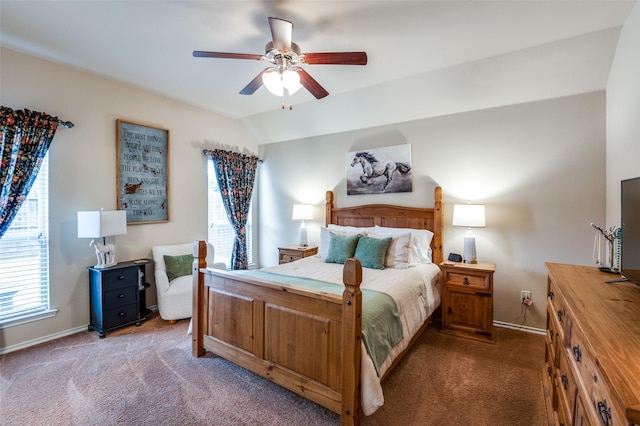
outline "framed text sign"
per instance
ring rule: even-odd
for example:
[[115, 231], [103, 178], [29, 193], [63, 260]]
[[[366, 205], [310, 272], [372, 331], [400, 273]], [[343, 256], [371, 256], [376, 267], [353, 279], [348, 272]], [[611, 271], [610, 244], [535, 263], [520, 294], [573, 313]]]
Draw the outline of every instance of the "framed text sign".
[[117, 207], [121, 210], [125, 210], [128, 224], [169, 222], [169, 130], [121, 120], [117, 120], [117, 182], [118, 194]]

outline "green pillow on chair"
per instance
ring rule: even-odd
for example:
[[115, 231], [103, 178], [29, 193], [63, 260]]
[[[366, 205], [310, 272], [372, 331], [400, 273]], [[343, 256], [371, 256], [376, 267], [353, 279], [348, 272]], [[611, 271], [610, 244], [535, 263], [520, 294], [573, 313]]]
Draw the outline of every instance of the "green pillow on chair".
[[168, 277], [169, 282], [173, 281], [176, 278], [183, 276], [192, 274], [192, 267], [194, 259], [193, 254], [184, 254], [186, 255], [173, 256], [165, 255], [163, 256], [166, 268], [166, 272]]

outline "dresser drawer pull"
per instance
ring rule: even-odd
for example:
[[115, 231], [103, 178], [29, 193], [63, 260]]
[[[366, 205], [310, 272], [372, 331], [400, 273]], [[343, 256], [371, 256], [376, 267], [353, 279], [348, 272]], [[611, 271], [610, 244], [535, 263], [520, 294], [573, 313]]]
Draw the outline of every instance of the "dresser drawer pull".
[[559, 309], [561, 310], [558, 310], [557, 315], [559, 323], [560, 322], [562, 322], [562, 319], [564, 315], [565, 314], [563, 309]]
[[125, 316], [125, 313], [124, 312], [120, 312], [117, 314], [121, 317]]
[[551, 299], [549, 300], [553, 300], [554, 298], [554, 293], [553, 291], [549, 291], [548, 293], [548, 297]]
[[553, 341], [554, 337], [554, 332], [553, 330], [549, 330], [550, 338], [551, 341]]
[[581, 362], [582, 352], [581, 354], [581, 349], [579, 345], [572, 347], [572, 349], [575, 361], [577, 362]]
[[561, 378], [562, 384], [564, 389], [567, 390], [568, 388], [568, 377], [566, 375], [562, 375]]
[[610, 424], [611, 416], [611, 411], [610, 407], [607, 406], [606, 400], [601, 402], [599, 401], [597, 404], [598, 411], [600, 418], [600, 419], [603, 425], [607, 425]]
[[463, 285], [469, 285], [469, 281], [468, 277], [464, 277], [463, 281]]
[[119, 277], [118, 275], [118, 280], [124, 280], [125, 278], [125, 276], [124, 275], [120, 275]]
[[552, 367], [549, 366], [547, 369], [547, 373], [549, 377], [550, 376], [552, 375]]
[[119, 298], [121, 299], [125, 297], [125, 295], [123, 294], [119, 294], [118, 297]]

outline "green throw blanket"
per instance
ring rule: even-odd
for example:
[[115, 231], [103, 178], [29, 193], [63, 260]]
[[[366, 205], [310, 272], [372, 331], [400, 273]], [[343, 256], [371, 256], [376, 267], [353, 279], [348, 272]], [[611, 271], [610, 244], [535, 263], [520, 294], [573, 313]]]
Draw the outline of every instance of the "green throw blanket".
[[[362, 331], [364, 344], [368, 353], [372, 360], [378, 376], [380, 375], [379, 369], [391, 350], [403, 339], [403, 330], [397, 306], [394, 299], [386, 293], [369, 289], [362, 289]], [[344, 292], [344, 286], [334, 283], [307, 278], [286, 275], [258, 270], [244, 272], [255, 278], [271, 281], [276, 283], [292, 285], [303, 288], [339, 295]]]

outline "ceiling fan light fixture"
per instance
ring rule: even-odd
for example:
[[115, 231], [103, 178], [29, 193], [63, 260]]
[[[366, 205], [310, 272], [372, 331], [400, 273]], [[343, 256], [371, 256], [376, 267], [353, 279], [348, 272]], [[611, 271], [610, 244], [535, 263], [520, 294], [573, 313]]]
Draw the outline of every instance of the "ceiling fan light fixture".
[[262, 76], [262, 80], [264, 84], [272, 95], [283, 97], [284, 93], [284, 87], [281, 74], [275, 70], [271, 70], [263, 73]]
[[295, 93], [302, 87], [300, 81], [300, 77], [297, 71], [290, 69], [288, 69], [283, 72], [282, 77], [282, 82], [284, 86], [287, 90], [290, 96]]

